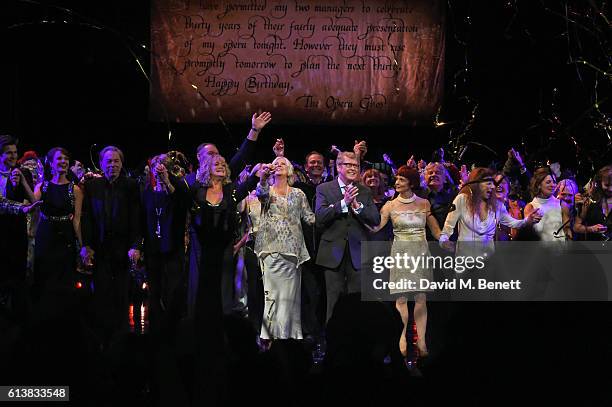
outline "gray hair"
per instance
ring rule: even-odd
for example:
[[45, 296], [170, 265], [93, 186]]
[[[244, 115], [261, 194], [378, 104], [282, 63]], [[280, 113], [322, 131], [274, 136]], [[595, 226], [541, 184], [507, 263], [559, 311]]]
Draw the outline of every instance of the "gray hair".
[[122, 151], [118, 147], [114, 146], [110, 145], [112, 146], [107, 146], [102, 149], [99, 154], [99, 160], [101, 164], [105, 154], [109, 151], [117, 152], [119, 156], [122, 163], [123, 165], [124, 161], [124, 155]]
[[272, 164], [276, 164], [279, 161], [285, 161], [287, 168], [287, 182], [291, 187], [295, 181], [295, 173], [294, 168], [291, 162], [285, 157], [277, 157], [277, 158], [273, 160]]

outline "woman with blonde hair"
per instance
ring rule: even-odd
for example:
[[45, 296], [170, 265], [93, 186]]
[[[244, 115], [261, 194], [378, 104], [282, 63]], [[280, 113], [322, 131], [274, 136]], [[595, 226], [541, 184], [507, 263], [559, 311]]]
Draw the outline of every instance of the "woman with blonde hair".
[[194, 315], [198, 329], [206, 329], [200, 319], [203, 314], [215, 318], [214, 324], [220, 324], [222, 315], [232, 312], [233, 300], [233, 244], [238, 238], [238, 225], [237, 204], [245, 198], [256, 185], [257, 179], [255, 175], [251, 176], [244, 182], [238, 185], [230, 180], [230, 170], [224, 158], [218, 154], [208, 154], [203, 156], [196, 177], [196, 181], [192, 187], [192, 194], [198, 207], [192, 217], [192, 222], [202, 249], [197, 276], [190, 276], [189, 300], [195, 302]]
[[302, 190], [292, 187], [294, 175], [293, 166], [285, 157], [277, 157], [271, 164], [263, 166], [260, 172], [260, 181], [257, 187], [257, 196], [261, 202], [262, 212], [260, 217], [255, 245], [255, 250], [261, 266], [265, 298], [265, 304], [262, 327], [260, 337], [265, 340], [280, 339], [302, 339], [301, 316], [301, 280], [300, 265], [310, 259], [304, 240], [301, 224], [301, 220], [308, 224], [314, 224], [315, 217]]

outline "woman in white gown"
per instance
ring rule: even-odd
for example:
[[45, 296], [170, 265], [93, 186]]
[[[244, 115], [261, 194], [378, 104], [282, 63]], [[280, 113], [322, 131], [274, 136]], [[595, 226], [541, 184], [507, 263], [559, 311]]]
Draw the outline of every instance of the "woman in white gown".
[[525, 215], [527, 216], [537, 210], [539, 210], [542, 216], [542, 220], [534, 226], [534, 230], [539, 236], [541, 241], [547, 241], [564, 242], [566, 237], [571, 238], [570, 212], [568, 206], [554, 196], [554, 192], [556, 188], [556, 180], [554, 175], [549, 168], [545, 167], [535, 171], [530, 182], [530, 192], [533, 197], [532, 201], [525, 206]]
[[[402, 165], [397, 172], [395, 184], [395, 190], [399, 195], [394, 199], [386, 203], [381, 210], [381, 223], [372, 232], [380, 230], [391, 220], [393, 228], [393, 241], [390, 256], [406, 253], [410, 256], [429, 256], [429, 251], [424, 227], [428, 226], [434, 237], [438, 240], [440, 233], [438, 223], [432, 214], [429, 201], [416, 196], [412, 189], [420, 185], [420, 177], [417, 170]], [[397, 294], [396, 307], [401, 316], [404, 327], [399, 343], [400, 352], [407, 357], [407, 349], [406, 330], [409, 319], [408, 301], [407, 296], [410, 292], [414, 294], [414, 317], [417, 329], [417, 345], [420, 356], [426, 356], [428, 352], [425, 339], [427, 320], [426, 294], [418, 288], [421, 279], [433, 281], [433, 271], [425, 268], [419, 268], [415, 270], [400, 269], [393, 267], [390, 270], [389, 282], [396, 284], [408, 281], [413, 281], [417, 289], [401, 288], [390, 289], [390, 294]]]
[[[291, 187], [293, 176], [293, 167], [285, 157], [277, 157], [271, 165], [265, 165], [260, 173], [261, 180], [257, 187], [256, 193], [261, 203], [262, 211], [259, 221], [254, 250], [259, 259], [263, 276], [265, 303], [262, 327], [260, 337], [265, 340], [278, 339], [302, 339], [301, 318], [301, 280], [300, 265], [310, 259], [304, 240], [301, 225], [301, 219], [308, 224], [314, 224], [315, 216], [308, 203], [305, 195], [301, 190]], [[268, 177], [273, 172], [272, 185], [268, 184]]]
[[439, 240], [442, 247], [454, 250], [453, 243], [448, 241], [458, 223], [459, 231], [457, 241], [456, 254], [466, 255], [475, 253], [470, 253], [470, 249], [475, 249], [479, 255], [482, 250], [492, 246], [494, 241], [496, 228], [499, 223], [510, 228], [519, 229], [528, 225], [536, 224], [541, 218], [539, 211], [533, 211], [529, 214], [525, 213], [525, 219], [519, 220], [512, 217], [507, 211], [506, 207], [498, 201], [495, 194], [494, 173], [491, 169], [479, 167], [471, 171], [467, 182], [463, 187], [453, 202], [453, 206], [447, 217]]

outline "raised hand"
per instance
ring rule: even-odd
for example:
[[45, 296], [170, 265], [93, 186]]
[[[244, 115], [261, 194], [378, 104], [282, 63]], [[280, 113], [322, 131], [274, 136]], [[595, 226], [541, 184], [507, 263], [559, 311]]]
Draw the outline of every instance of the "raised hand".
[[518, 152], [513, 148], [512, 148], [508, 151], [508, 155], [510, 159], [511, 157], [520, 167], [524, 167], [524, 164], [521, 156], [519, 152]]
[[361, 160], [366, 155], [367, 151], [367, 145], [365, 140], [360, 141], [356, 140], [355, 141], [355, 142], [353, 150], [357, 157]]
[[406, 165], [409, 168], [417, 168], [417, 166], [416, 162], [414, 158], [414, 155], [411, 155], [409, 159], [407, 160]]
[[257, 163], [250, 171], [249, 176], [258, 175], [256, 176], [261, 177], [261, 175], [260, 171], [262, 167], [263, 164], [261, 163]]
[[463, 185], [467, 183], [469, 178], [469, 170], [468, 172], [467, 167], [465, 164], [461, 166], [460, 171], [460, 179]]
[[282, 138], [278, 139], [277, 139], [273, 147], [273, 151], [276, 157], [284, 157], [284, 142]]
[[262, 129], [270, 122], [272, 118], [271, 113], [267, 112], [263, 112], [259, 115], [256, 114], [258, 113], [254, 113], [252, 117], [252, 128], [258, 131]]

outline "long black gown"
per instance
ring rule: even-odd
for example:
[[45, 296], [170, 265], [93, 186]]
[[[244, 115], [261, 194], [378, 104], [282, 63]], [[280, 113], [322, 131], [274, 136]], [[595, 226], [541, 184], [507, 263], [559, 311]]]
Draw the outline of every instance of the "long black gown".
[[35, 246], [34, 280], [35, 294], [41, 295], [66, 293], [72, 291], [75, 283], [76, 269], [77, 242], [72, 220], [74, 215], [74, 182], [59, 185], [45, 180], [41, 188], [41, 200], [42, 200], [40, 221], [36, 235]]
[[207, 187], [196, 182], [192, 188], [196, 201], [200, 207], [192, 220], [202, 250], [198, 273], [194, 312], [195, 336], [197, 347], [195, 404], [202, 404], [218, 405], [227, 393], [226, 372], [227, 355], [225, 351], [225, 335], [223, 325], [222, 284], [224, 271], [227, 271], [227, 262], [232, 260], [231, 243], [236, 239], [237, 221], [237, 204], [248, 195], [249, 191], [255, 188], [257, 181], [256, 176], [250, 176], [247, 181], [239, 185], [232, 183], [223, 187], [223, 200], [217, 205], [212, 205], [206, 201]]

